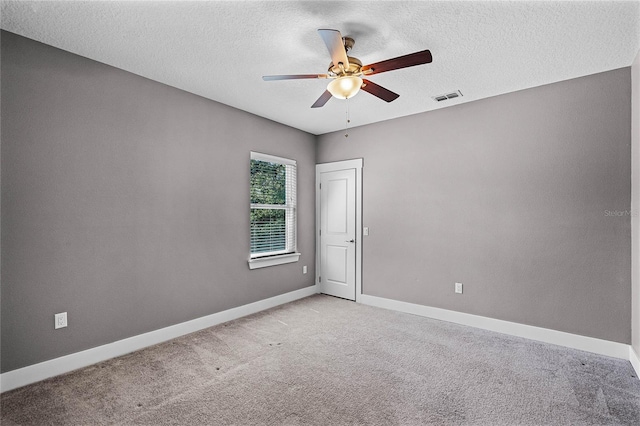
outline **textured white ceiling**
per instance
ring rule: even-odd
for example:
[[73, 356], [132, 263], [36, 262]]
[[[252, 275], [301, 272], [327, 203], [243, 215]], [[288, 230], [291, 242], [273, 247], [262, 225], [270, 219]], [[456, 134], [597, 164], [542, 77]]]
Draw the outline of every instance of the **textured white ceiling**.
[[[357, 42], [350, 54], [366, 64], [426, 49], [432, 51], [433, 63], [371, 76], [372, 81], [400, 94], [400, 98], [389, 104], [363, 92], [348, 101], [352, 126], [368, 124], [599, 72], [630, 66], [639, 48], [640, 2], [518, 1], [466, 2], [460, 1], [365, 2], [352, 0], [344, 2], [219, 1], [49, 1], [39, 2], [2, 0], [1, 25], [4, 29], [270, 119], [315, 134], [344, 129], [347, 101], [332, 99], [322, 108], [309, 108], [325, 89], [328, 80], [261, 81], [262, 74], [326, 73], [331, 58], [316, 30], [320, 28], [337, 29]], [[440, 103], [435, 102], [431, 97], [459, 89], [465, 97]]]

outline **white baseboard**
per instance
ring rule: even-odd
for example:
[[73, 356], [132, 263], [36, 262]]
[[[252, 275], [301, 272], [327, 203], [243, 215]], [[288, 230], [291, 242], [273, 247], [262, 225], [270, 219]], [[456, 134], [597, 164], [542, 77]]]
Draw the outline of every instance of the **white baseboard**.
[[176, 338], [200, 330], [297, 300], [318, 293], [317, 285], [301, 289], [199, 318], [157, 330], [128, 338], [104, 345], [0, 374], [0, 392], [4, 392], [97, 363]]
[[629, 359], [636, 373], [636, 377], [640, 378], [640, 357], [635, 351], [632, 346], [629, 346]]
[[483, 329], [543, 342], [581, 350], [626, 360], [630, 360], [630, 345], [548, 329], [454, 311], [399, 301], [368, 295], [362, 295], [360, 301], [364, 304], [412, 314]]

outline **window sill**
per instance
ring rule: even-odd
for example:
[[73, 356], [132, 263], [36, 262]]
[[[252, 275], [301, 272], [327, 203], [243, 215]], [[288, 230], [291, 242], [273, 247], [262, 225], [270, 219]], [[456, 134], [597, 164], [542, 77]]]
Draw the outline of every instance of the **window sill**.
[[299, 253], [290, 253], [292, 254], [287, 254], [269, 257], [257, 258], [251, 259], [248, 261], [249, 269], [254, 269], [272, 266], [289, 263], [297, 262], [301, 254]]

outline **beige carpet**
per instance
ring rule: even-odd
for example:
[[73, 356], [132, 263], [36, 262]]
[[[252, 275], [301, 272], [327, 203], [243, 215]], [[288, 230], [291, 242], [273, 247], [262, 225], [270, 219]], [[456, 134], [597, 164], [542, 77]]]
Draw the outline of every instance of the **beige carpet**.
[[166, 343], [0, 395], [2, 425], [349, 425], [365, 424], [380, 425], [537, 425], [640, 424], [640, 383], [629, 362], [448, 323], [362, 305], [326, 296], [318, 295], [198, 332]]

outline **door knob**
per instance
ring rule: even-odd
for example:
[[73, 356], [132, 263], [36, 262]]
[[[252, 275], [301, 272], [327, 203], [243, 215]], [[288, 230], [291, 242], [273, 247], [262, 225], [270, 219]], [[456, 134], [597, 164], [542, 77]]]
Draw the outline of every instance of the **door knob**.
[[345, 242], [353, 243], [356, 241], [353, 239], [350, 240], [348, 240]]

